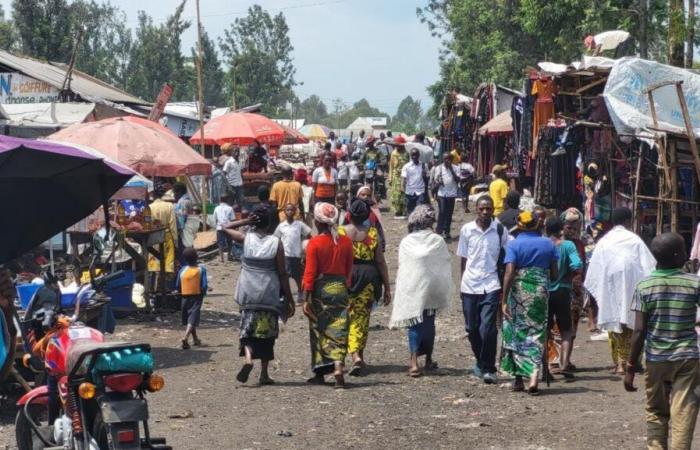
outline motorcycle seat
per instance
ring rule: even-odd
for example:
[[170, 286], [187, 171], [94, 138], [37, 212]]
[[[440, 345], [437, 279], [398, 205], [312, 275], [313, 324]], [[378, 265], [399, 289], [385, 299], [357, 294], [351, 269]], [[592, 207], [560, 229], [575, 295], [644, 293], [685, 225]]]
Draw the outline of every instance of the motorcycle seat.
[[98, 350], [113, 348], [119, 348], [128, 344], [124, 342], [96, 342], [89, 339], [82, 339], [74, 342], [68, 353], [66, 363], [66, 372], [71, 373], [75, 365], [83, 354]]

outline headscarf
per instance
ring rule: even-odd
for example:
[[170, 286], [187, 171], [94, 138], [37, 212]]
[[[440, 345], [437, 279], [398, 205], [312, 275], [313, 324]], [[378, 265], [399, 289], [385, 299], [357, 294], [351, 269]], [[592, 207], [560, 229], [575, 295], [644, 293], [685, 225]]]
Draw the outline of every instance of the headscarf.
[[431, 228], [436, 219], [434, 209], [428, 205], [418, 205], [410, 215], [408, 219], [408, 224], [409, 232], [419, 231]]
[[582, 222], [583, 216], [581, 212], [577, 208], [571, 207], [566, 210], [560, 215], [560, 219], [564, 222], [570, 222], [577, 221]]
[[370, 213], [370, 209], [368, 204], [364, 199], [356, 198], [351, 204], [349, 210], [352, 219], [360, 223], [368, 219]]
[[518, 215], [517, 220], [517, 229], [521, 231], [535, 231], [538, 225], [538, 221], [535, 217], [532, 212], [528, 211], [523, 211]]
[[[365, 201], [369, 207], [371, 212], [374, 214], [378, 222], [383, 225], [382, 215], [379, 207], [372, 197]], [[358, 198], [361, 192], [366, 191], [371, 195], [373, 190], [367, 185], [362, 185], [357, 191], [356, 196], [357, 194]]]
[[329, 225], [334, 244], [337, 243], [337, 232], [335, 228], [338, 219], [339, 213], [337, 208], [331, 204], [323, 202], [315, 203], [314, 212], [314, 218], [317, 222]]

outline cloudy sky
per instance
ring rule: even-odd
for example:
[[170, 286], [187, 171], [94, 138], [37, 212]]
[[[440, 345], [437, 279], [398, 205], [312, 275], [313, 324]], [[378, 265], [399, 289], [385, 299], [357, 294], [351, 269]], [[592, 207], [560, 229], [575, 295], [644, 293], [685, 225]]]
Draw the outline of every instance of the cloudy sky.
[[[349, 104], [364, 97], [380, 109], [393, 114], [400, 101], [407, 95], [421, 99], [424, 108], [428, 108], [431, 102], [425, 88], [437, 79], [439, 41], [431, 36], [426, 25], [420, 23], [416, 15], [416, 7], [425, 5], [428, 0], [266, 0], [250, 1], [200, 0], [203, 25], [209, 34], [218, 37], [236, 17], [241, 17], [252, 4], [257, 3], [272, 13], [282, 12], [286, 17], [294, 50], [294, 62], [297, 69], [297, 80], [304, 84], [297, 87], [297, 95], [303, 99], [312, 94], [318, 94], [330, 108], [333, 99], [338, 98]], [[158, 22], [162, 22], [179, 4], [179, 0], [111, 0], [126, 12], [130, 26], [135, 26], [137, 11], [144, 10]], [[196, 34], [193, 26], [184, 37], [184, 50], [194, 45]], [[188, 18], [195, 18], [194, 0], [189, 0], [184, 15]], [[6, 12], [11, 11], [11, 0], [0, 0]]]

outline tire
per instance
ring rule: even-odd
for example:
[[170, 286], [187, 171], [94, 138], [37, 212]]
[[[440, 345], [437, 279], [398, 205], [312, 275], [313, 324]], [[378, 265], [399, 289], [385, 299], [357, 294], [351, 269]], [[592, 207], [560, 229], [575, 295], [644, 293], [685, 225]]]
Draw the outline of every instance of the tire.
[[109, 432], [101, 414], [97, 414], [94, 420], [92, 430], [92, 437], [96, 442], [98, 446], [101, 450], [113, 450], [114, 448], [110, 441], [109, 436]]
[[[17, 446], [19, 450], [33, 450], [35, 442], [41, 443], [40, 439], [35, 434], [31, 426], [24, 413], [23, 407], [20, 407], [17, 413], [15, 424], [15, 430]], [[48, 421], [48, 409], [42, 405], [36, 404], [30, 404], [28, 408], [29, 414], [34, 422], [40, 425], [46, 424]]]

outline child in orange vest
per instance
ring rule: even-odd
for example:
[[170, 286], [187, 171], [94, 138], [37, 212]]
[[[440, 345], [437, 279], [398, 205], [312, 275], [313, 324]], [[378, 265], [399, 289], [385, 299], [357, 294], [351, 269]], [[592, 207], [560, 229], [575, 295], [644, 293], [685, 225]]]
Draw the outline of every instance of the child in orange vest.
[[188, 247], [183, 251], [183, 255], [186, 265], [181, 268], [176, 281], [178, 290], [181, 296], [181, 309], [182, 325], [186, 325], [186, 331], [182, 343], [182, 349], [190, 349], [188, 341], [190, 334], [193, 338], [193, 342], [195, 346], [201, 346], [202, 344], [196, 333], [196, 329], [199, 324], [202, 304], [208, 288], [206, 268], [202, 265], [198, 264], [198, 256], [196, 251], [193, 247]]

